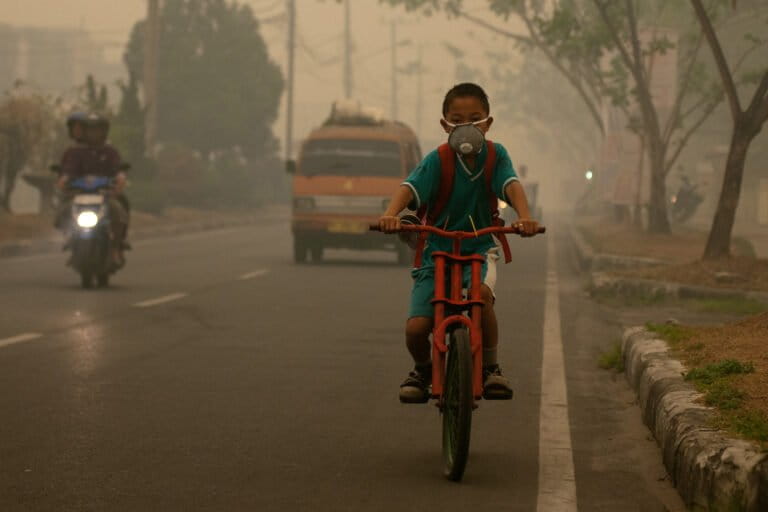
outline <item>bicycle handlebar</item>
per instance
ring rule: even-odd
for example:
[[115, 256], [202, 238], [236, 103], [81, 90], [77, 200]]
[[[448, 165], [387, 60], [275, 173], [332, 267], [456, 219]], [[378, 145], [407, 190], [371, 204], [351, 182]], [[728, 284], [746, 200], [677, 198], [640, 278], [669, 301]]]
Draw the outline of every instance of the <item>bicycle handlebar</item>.
[[[391, 233], [404, 232], [429, 232], [446, 238], [459, 239], [473, 238], [491, 234], [523, 234], [519, 229], [515, 227], [493, 226], [470, 232], [464, 231], [447, 231], [434, 226], [422, 225], [402, 224], [400, 229]], [[369, 230], [382, 232], [378, 224], [369, 224]], [[542, 234], [546, 232], [546, 226], [539, 226], [536, 234]]]

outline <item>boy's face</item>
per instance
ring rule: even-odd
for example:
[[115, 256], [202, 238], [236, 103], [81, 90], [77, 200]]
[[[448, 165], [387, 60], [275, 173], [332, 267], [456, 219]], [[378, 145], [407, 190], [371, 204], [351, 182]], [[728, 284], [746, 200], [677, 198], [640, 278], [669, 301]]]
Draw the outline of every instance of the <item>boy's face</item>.
[[480, 99], [473, 96], [466, 96], [462, 97], [457, 97], [452, 100], [444, 117], [440, 122], [446, 133], [450, 133], [453, 129], [449, 124], [457, 125], [462, 124], [473, 123], [484, 120], [484, 122], [476, 125], [484, 134], [489, 130], [493, 121]]

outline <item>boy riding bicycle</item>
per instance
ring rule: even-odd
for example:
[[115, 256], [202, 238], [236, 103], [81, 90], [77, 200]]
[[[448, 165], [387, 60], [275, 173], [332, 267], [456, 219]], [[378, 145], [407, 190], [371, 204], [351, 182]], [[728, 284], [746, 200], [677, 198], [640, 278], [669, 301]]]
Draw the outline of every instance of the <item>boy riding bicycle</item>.
[[[501, 144], [484, 141], [484, 136], [493, 123], [487, 95], [479, 85], [464, 82], [448, 90], [443, 103], [441, 125], [450, 138], [447, 144], [428, 154], [393, 195], [388, 207], [379, 220], [379, 228], [385, 232], [396, 232], [401, 224], [400, 213], [407, 208], [420, 211], [426, 222], [447, 230], [474, 231], [496, 224], [497, 219], [496, 198], [509, 203], [519, 215], [516, 224], [524, 235], [531, 236], [537, 233], [538, 223], [531, 219], [525, 194], [507, 152]], [[451, 251], [451, 241], [430, 235], [417, 246], [417, 265], [412, 271], [414, 283], [406, 329], [406, 344], [416, 366], [400, 387], [400, 401], [406, 403], [424, 403], [428, 401], [432, 367], [429, 336], [433, 327], [434, 266], [430, 255], [435, 251]], [[483, 397], [487, 399], [512, 399], [512, 389], [508, 380], [503, 376], [497, 361], [498, 329], [494, 307], [495, 266], [499, 248], [491, 235], [466, 240], [462, 246], [462, 254], [484, 254], [482, 296], [485, 305], [482, 316], [483, 348]]]

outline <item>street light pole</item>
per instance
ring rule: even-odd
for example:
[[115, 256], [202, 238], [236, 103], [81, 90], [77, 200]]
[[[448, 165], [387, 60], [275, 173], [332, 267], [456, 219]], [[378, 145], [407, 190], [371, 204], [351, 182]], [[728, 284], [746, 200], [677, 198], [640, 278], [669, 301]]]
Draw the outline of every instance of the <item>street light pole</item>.
[[344, 90], [345, 98], [349, 100], [352, 96], [352, 77], [351, 54], [351, 25], [350, 0], [345, 0], [344, 5], [345, 12], [344, 33]]
[[160, 27], [159, 22], [159, 0], [148, 0], [147, 9], [147, 15], [144, 46], [144, 97], [146, 109], [145, 120], [145, 150], [149, 155], [153, 155], [156, 143], [157, 129], [158, 105], [157, 80], [159, 36]]
[[396, 23], [393, 19], [390, 26], [391, 46], [391, 116], [392, 120], [397, 120], [399, 114], [398, 112], [399, 108], [398, 102], [397, 79], [398, 72], [397, 65], [397, 44]]
[[295, 39], [296, 9], [295, 0], [287, 0], [288, 28], [287, 55], [288, 53], [286, 104], [286, 124], [285, 147], [285, 161], [290, 160], [292, 156], [293, 128], [294, 78], [295, 48]]
[[423, 44], [419, 43], [417, 52], [417, 94], [416, 117], [416, 132], [419, 137], [421, 135], [422, 123], [423, 93]]

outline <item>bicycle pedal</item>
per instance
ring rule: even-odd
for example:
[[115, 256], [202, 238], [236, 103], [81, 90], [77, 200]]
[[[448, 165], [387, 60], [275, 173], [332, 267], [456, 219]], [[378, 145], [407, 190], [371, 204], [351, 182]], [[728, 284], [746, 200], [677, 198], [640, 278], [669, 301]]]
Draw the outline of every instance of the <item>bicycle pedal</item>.
[[502, 391], [502, 392], [497, 391], [495, 392], [483, 392], [483, 400], [512, 400], [514, 393], [510, 392], [506, 392]]

